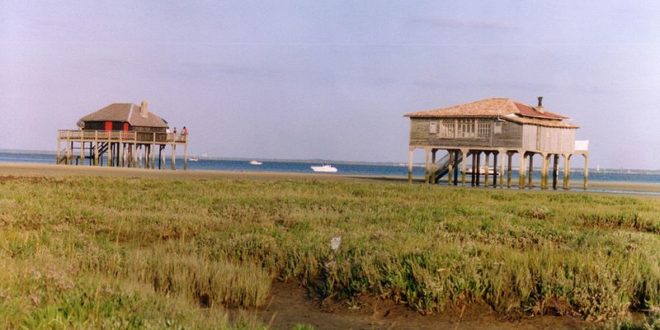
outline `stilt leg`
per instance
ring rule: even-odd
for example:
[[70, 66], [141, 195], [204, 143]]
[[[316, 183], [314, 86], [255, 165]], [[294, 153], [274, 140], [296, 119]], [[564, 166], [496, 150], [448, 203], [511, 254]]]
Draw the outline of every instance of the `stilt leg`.
[[431, 157], [430, 176], [429, 181], [431, 184], [435, 184], [436, 182], [436, 167], [435, 169], [436, 161], [436, 155], [437, 149], [431, 149]]
[[553, 190], [556, 190], [557, 189], [558, 177], [559, 170], [558, 168], [559, 156], [560, 155], [557, 154], [553, 155], [553, 181], [552, 186]]
[[507, 166], [507, 188], [509, 188], [511, 187], [512, 179], [512, 163], [513, 153], [509, 152], [507, 152], [508, 163]]
[[584, 170], [583, 174], [584, 180], [584, 189], [586, 190], [588, 187], [588, 154], [586, 153], [583, 154], [584, 160]]
[[524, 189], [525, 185], [525, 177], [526, 169], [525, 171], [526, 158], [525, 151], [519, 151], [520, 160], [519, 171], [519, 189]]
[[547, 187], [547, 182], [548, 172], [547, 174], [548, 168], [548, 157], [550, 157], [546, 154], [541, 154], [542, 158], [541, 178], [541, 189], [546, 189]]
[[455, 155], [454, 156], [454, 151], [450, 150], [447, 150], [449, 159], [448, 164], [448, 170], [447, 174], [448, 178], [448, 185], [451, 185], [453, 180], [454, 159]]
[[412, 148], [409, 149], [409, 154], [407, 167], [408, 171], [407, 170], [408, 183], [412, 183], [413, 175], [413, 157], [414, 149]]
[[464, 187], [466, 183], [466, 168], [467, 160], [469, 152], [469, 149], [461, 149], [462, 156], [461, 169], [461, 182]]
[[490, 155], [490, 152], [485, 152], [484, 166], [484, 186], [488, 187], [489, 175]]
[[477, 156], [476, 167], [476, 186], [480, 186], [480, 182], [481, 172], [480, 168], [481, 166], [481, 151], [478, 151], [476, 155]]
[[563, 189], [568, 190], [569, 188], [570, 165], [570, 156], [569, 154], [565, 154], [563, 155], [564, 159], [564, 163], [563, 174], [564, 174], [563, 181]]
[[529, 161], [528, 180], [528, 187], [531, 189], [533, 186], [533, 159], [534, 153], [529, 153]]
[[496, 188], [497, 186], [498, 167], [497, 169], [498, 164], [499, 152], [493, 154], [493, 188]]

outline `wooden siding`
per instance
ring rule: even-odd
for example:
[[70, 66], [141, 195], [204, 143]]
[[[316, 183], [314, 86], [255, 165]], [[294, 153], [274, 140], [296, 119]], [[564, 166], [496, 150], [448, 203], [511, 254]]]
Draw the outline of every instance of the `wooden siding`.
[[546, 153], [561, 154], [574, 152], [575, 136], [575, 129], [571, 128], [560, 128], [529, 125], [524, 125], [523, 130], [523, 145], [525, 149]]
[[524, 149], [527, 150], [537, 150], [537, 144], [538, 126], [532, 125], [523, 125], [523, 139], [522, 144]]
[[[154, 133], [166, 133], [166, 127], [155, 127], [133, 126], [129, 126], [129, 131], [143, 132]], [[85, 122], [83, 130], [90, 131], [94, 131], [98, 130], [101, 131], [105, 130], [105, 122], [89, 121], [91, 122]], [[112, 130], [115, 131], [123, 130], [124, 122], [112, 122]]]
[[[464, 118], [445, 118], [441, 119], [433, 118], [411, 118], [410, 143], [411, 146], [431, 146], [454, 147], [458, 148], [463, 147], [467, 147], [476, 148], [480, 147], [487, 148], [506, 148], [513, 149], [522, 147], [522, 125], [506, 121], [497, 121], [491, 118], [478, 118], [474, 130], [477, 136], [478, 124], [486, 122], [490, 124], [490, 132], [488, 137], [482, 137], [458, 138], [454, 136], [459, 136], [458, 122], [456, 122], [456, 128], [452, 133], [454, 137], [444, 137], [442, 136], [443, 130], [440, 121], [457, 121]], [[495, 123], [501, 123], [501, 133], [494, 133]], [[435, 133], [431, 133], [432, 122], [437, 129]]]

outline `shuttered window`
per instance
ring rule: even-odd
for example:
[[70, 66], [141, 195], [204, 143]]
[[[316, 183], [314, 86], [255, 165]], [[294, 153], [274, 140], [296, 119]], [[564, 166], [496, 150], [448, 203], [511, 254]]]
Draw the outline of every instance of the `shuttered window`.
[[455, 137], [462, 138], [474, 138], [475, 136], [475, 121], [472, 119], [460, 119], [462, 120], [458, 120], [458, 129], [457, 136]]
[[455, 125], [455, 121], [452, 119], [450, 120], [441, 120], [440, 123], [440, 127], [439, 136], [442, 138], [454, 138]]
[[490, 137], [491, 133], [491, 122], [489, 121], [479, 121], [478, 126], [477, 137], [482, 138], [486, 138]]
[[432, 134], [437, 134], [438, 132], [438, 127], [437, 122], [430, 122], [429, 127], [429, 133]]

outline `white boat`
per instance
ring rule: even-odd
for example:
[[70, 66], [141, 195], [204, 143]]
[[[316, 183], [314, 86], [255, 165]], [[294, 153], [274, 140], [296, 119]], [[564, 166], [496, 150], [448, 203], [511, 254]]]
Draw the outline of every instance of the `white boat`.
[[331, 165], [324, 165], [320, 166], [311, 166], [311, 168], [314, 172], [329, 173], [335, 173], [338, 171], [337, 168], [336, 168]]
[[190, 156], [188, 159], [188, 161], [195, 162], [199, 161], [199, 158], [195, 156]]
[[251, 160], [249, 163], [250, 165], [259, 166], [257, 165], [262, 165], [263, 163], [259, 161], [255, 160]]

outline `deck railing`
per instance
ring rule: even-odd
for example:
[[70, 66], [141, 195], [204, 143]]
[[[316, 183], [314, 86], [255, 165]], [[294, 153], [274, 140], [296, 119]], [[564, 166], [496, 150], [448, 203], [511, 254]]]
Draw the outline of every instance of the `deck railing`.
[[187, 143], [188, 135], [170, 133], [150, 132], [122, 131], [76, 130], [58, 130], [58, 138], [61, 140], [92, 140], [105, 141], [135, 143]]

